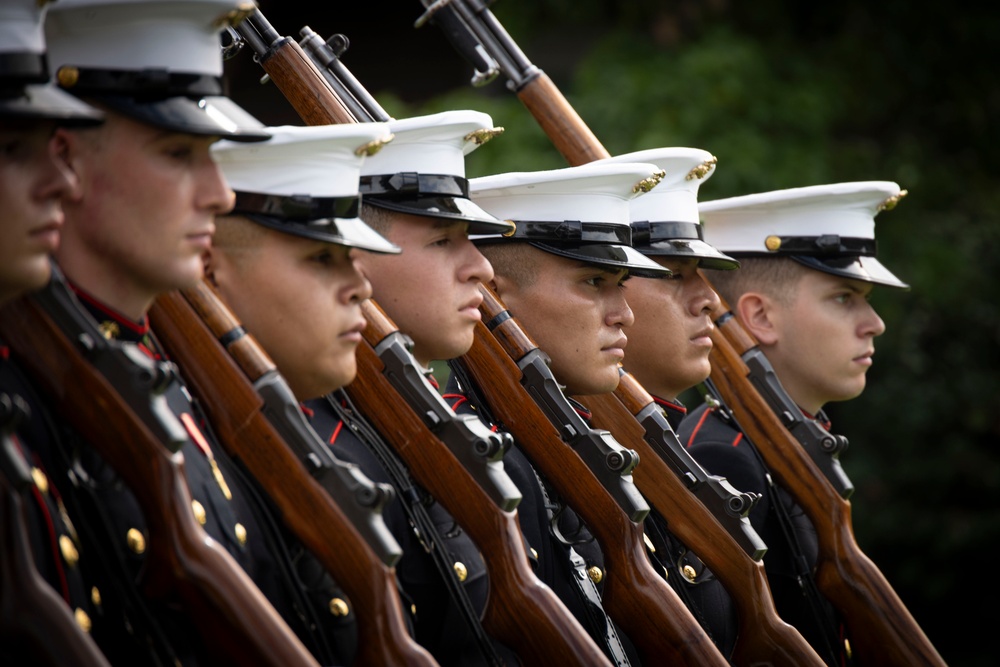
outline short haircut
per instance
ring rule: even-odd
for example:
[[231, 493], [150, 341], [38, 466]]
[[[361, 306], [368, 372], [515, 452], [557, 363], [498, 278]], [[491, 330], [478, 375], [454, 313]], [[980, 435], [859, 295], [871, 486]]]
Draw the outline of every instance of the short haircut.
[[223, 215], [215, 218], [216, 231], [212, 240], [213, 247], [236, 259], [239, 255], [248, 255], [261, 247], [266, 233], [266, 228], [240, 215]]
[[393, 216], [391, 211], [380, 207], [367, 204], [362, 201], [360, 216], [365, 223], [383, 236], [388, 237], [389, 232], [392, 225]]
[[706, 277], [717, 292], [732, 308], [746, 292], [760, 292], [781, 303], [788, 305], [794, 300], [795, 288], [802, 276], [812, 270], [788, 257], [739, 257], [740, 265], [739, 269], [728, 271], [723, 270], [706, 272]]
[[537, 278], [538, 270], [536, 258], [536, 253], [544, 252], [523, 242], [497, 242], [479, 245], [478, 248], [492, 266], [495, 274], [511, 281], [522, 288], [530, 286]]

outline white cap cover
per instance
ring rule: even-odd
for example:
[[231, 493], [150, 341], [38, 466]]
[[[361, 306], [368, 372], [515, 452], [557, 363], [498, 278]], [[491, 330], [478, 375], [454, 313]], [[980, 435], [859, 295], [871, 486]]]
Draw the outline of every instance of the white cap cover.
[[630, 202], [633, 247], [648, 256], [690, 257], [698, 260], [701, 267], [713, 269], [736, 269], [739, 263], [705, 242], [698, 212], [698, 192], [700, 185], [714, 173], [717, 160], [711, 153], [697, 148], [666, 147], [640, 151], [611, 157], [597, 162], [645, 162], [655, 164], [664, 174], [663, 179], [648, 193]]
[[699, 207], [707, 241], [721, 250], [736, 256], [787, 256], [819, 270], [860, 280], [896, 287], [908, 287], [876, 260], [875, 217], [880, 211], [893, 208], [906, 193], [894, 182], [869, 181], [831, 184], [773, 191], [700, 203]]
[[272, 138], [260, 143], [221, 141], [212, 146], [213, 154], [237, 197], [234, 212], [265, 226], [296, 235], [378, 252], [398, 252], [398, 248], [387, 241], [358, 218], [360, 205], [359, 182], [360, 169], [368, 153], [378, 149], [389, 139], [385, 123], [355, 123], [351, 124], [299, 127], [287, 126], [267, 128]]
[[655, 165], [643, 163], [593, 163], [580, 166], [540, 172], [516, 172], [471, 179], [470, 190], [473, 200], [491, 214], [514, 223], [516, 229], [507, 233], [474, 236], [476, 243], [523, 241], [552, 253], [596, 264], [661, 275], [669, 272], [631, 248], [631, 229], [629, 225], [629, 203], [656, 184], [662, 175]]

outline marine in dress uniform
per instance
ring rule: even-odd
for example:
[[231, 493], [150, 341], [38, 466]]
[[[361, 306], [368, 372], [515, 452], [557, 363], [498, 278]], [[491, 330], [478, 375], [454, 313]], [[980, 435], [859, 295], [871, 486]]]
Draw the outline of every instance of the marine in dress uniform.
[[[333, 257], [329, 244], [376, 253], [399, 253], [399, 249], [360, 220], [359, 169], [366, 155], [376, 153], [391, 137], [383, 123], [268, 128], [271, 138], [258, 144], [223, 140], [213, 146], [212, 153], [237, 196], [233, 211], [218, 222], [218, 243], [213, 245], [207, 265], [207, 278], [273, 360], [299, 401], [314, 397], [353, 380], [355, 344], [341, 343], [341, 327], [354, 327], [361, 316], [360, 303], [371, 294], [367, 281], [357, 273], [350, 256]], [[330, 595], [332, 583], [317, 560], [285, 530], [289, 552], [303, 582], [317, 582], [307, 586], [319, 609], [326, 607], [344, 623], [354, 624], [353, 604], [341, 593]], [[272, 256], [262, 247], [286, 235], [294, 237], [292, 245], [278, 244], [284, 250]], [[256, 225], [279, 233], [245, 239], [244, 227]], [[312, 289], [319, 293], [316, 301], [298, 302], [296, 292]], [[297, 310], [305, 303], [314, 307], [294, 313], [278, 300], [290, 302]], [[290, 329], [307, 328], [306, 339]], [[285, 270], [289, 276], [274, 275]]]
[[[220, 0], [189, 2], [106, 2], [99, 0], [64, 0], [50, 11], [45, 23], [50, 63], [60, 86], [113, 113], [164, 132], [197, 137], [229, 137], [235, 140], [262, 140], [268, 136], [259, 123], [221, 94], [221, 56], [218, 37], [224, 23], [240, 15], [240, 5]], [[5, 372], [30, 405], [33, 416], [24, 439], [31, 442], [53, 498], [60, 498], [73, 519], [78, 539], [62, 556], [75, 551], [94, 585], [85, 591], [93, 612], [92, 635], [113, 664], [206, 664], [211, 630], [194, 626], [184, 610], [144, 596], [140, 583], [148, 555], [149, 530], [136, 498], [115, 472], [113, 461], [106, 461], [63, 419], [59, 403], [38, 390], [14, 357]], [[337, 621], [311, 604], [283, 543], [274, 518], [241, 469], [225, 456], [179, 376], [174, 375], [164, 391], [168, 406], [185, 430], [184, 470], [192, 498], [191, 511], [204, 530], [242, 566], [300, 638], [324, 664], [346, 663], [350, 657], [337, 655]], [[79, 286], [80, 277], [67, 270], [66, 280], [76, 297], [76, 307], [108, 338], [130, 346], [158, 362], [165, 358], [145, 316], [129, 317]]]
[[[8, 526], [5, 532], [16, 540], [26, 535], [35, 569], [64, 603], [83, 632], [89, 632], [101, 609], [100, 590], [84, 576], [79, 537], [58, 489], [49, 483], [49, 473], [37, 456], [29, 431], [31, 423], [30, 407], [19, 393], [9, 350], [0, 337], [0, 422], [0, 436], [8, 450], [1, 454], [14, 466], [22, 463], [30, 475], [32, 484], [20, 500], [26, 532], [14, 533], [18, 526]], [[56, 125], [92, 125], [101, 122], [101, 113], [49, 84], [42, 27], [46, 6], [33, 0], [11, 1], [0, 6], [0, 130], [26, 133], [27, 128], [50, 128]], [[11, 201], [1, 201], [0, 206], [0, 258], [6, 265], [0, 272], [0, 305], [29, 286], [39, 287], [46, 274], [37, 272], [26, 275], [15, 275], [27, 257], [9, 255], [27, 248], [16, 236], [52, 222], [48, 219], [22, 220], [24, 213]], [[41, 656], [31, 653], [32, 649], [7, 640], [0, 649], [0, 662], [11, 665], [41, 661]], [[52, 176], [56, 165], [49, 165], [46, 184], [50, 198], [57, 199], [70, 185], [64, 176]], [[26, 144], [10, 151], [10, 160], [40, 159], [25, 152], [37, 149]], [[19, 480], [4, 477], [3, 493], [14, 493]], [[33, 181], [29, 187], [34, 191], [18, 195], [25, 197], [37, 197], [38, 182]], [[39, 259], [45, 259], [45, 248], [39, 246], [31, 251]], [[51, 160], [46, 145], [42, 159]], [[15, 577], [21, 574], [12, 569], [8, 572]]]
[[[476, 235], [474, 239], [489, 257], [490, 247], [513, 243], [528, 244], [540, 251], [596, 269], [660, 278], [670, 273], [631, 248], [627, 204], [642, 191], [637, 185], [652, 185], [659, 177], [656, 166], [648, 164], [620, 164], [616, 165], [590, 165], [550, 171], [501, 174], [471, 180], [472, 199], [496, 217], [513, 222], [515, 229], [505, 234]], [[611, 621], [600, 603], [605, 573], [604, 559], [600, 547], [576, 512], [562, 501], [554, 486], [539, 473], [516, 441], [504, 458], [505, 468], [524, 496], [518, 512], [521, 527], [535, 559], [533, 563], [540, 578], [549, 585], [616, 664], [639, 664], [639, 657], [626, 634]], [[475, 411], [488, 425], [493, 426], [487, 407], [477, 397], [478, 389], [463, 374], [457, 363], [447, 395], [452, 397], [458, 411]], [[591, 416], [578, 402], [570, 401], [584, 420]], [[581, 333], [595, 339], [598, 331], [585, 331]], [[500, 278], [505, 267], [495, 265]], [[522, 319], [522, 315], [512, 309], [513, 316]]]
[[[892, 182], [859, 182], [814, 186], [756, 194], [700, 203], [706, 241], [737, 259], [760, 261], [789, 260], [826, 275], [895, 288], [908, 287], [875, 258], [874, 218], [881, 209], [892, 208], [905, 193]], [[708, 472], [726, 477], [734, 487], [761, 497], [748, 516], [752, 525], [769, 548], [763, 562], [779, 616], [795, 627], [829, 665], [851, 664], [850, 638], [834, 607], [820, 594], [812, 577], [818, 554], [817, 534], [807, 516], [786, 491], [775, 484], [752, 444], [738, 430], [725, 406], [705, 403], [683, 420], [678, 436]], [[803, 413], [829, 429], [830, 424], [822, 410], [814, 410], [815, 414]]]
[[[475, 626], [486, 604], [488, 585], [486, 566], [475, 544], [445, 509], [411, 479], [407, 469], [342, 391], [304, 403], [316, 431], [329, 445], [335, 455], [359, 466], [374, 482], [394, 485], [398, 497], [383, 509], [384, 521], [402, 548], [402, 556], [396, 567], [404, 608], [410, 612], [415, 638], [443, 665], [488, 665], [497, 657], [505, 664], [517, 664], [517, 657], [502, 644], [490, 640], [485, 653], [480, 647]], [[365, 159], [361, 169], [360, 188], [364, 204], [392, 213], [403, 213], [446, 224], [466, 223], [471, 231], [507, 230], [510, 226], [484, 212], [469, 199], [464, 157], [496, 133], [489, 115], [473, 111], [461, 110], [390, 121], [387, 126], [394, 138], [381, 151]], [[435, 299], [435, 286], [429, 279], [427, 300]], [[451, 587], [461, 589], [464, 600], [448, 592]], [[392, 304], [381, 304], [392, 318]]]
[[[685, 281], [702, 281], [698, 274], [686, 275], [670, 262], [678, 260], [694, 260], [695, 267], [712, 271], [737, 269], [738, 262], [705, 242], [698, 215], [697, 196], [700, 186], [715, 172], [716, 158], [709, 152], [696, 148], [668, 147], [623, 154], [602, 160], [597, 163], [646, 162], [654, 164], [664, 172], [664, 177], [649, 193], [630, 201], [632, 244], [641, 253], [674, 269], [676, 276]], [[636, 317], [636, 324], [626, 329], [629, 339], [624, 365], [651, 393], [675, 431], [688, 410], [677, 398], [677, 394], [704, 380], [708, 372], [707, 351], [695, 351], [698, 355], [692, 362], [682, 355], [693, 353], [676, 346], [672, 339], [680, 336], [686, 344], [691, 333], [681, 323], [658, 319], [660, 313], [672, 313], [671, 306], [682, 310], [686, 321], [707, 320], [707, 312], [689, 313], [691, 309], [711, 305], [700, 295], [711, 291], [706, 284], [701, 292], [694, 286], [688, 297], [667, 284], [667, 290], [657, 290], [658, 285], [638, 285], [629, 291], [628, 298]], [[654, 507], [643, 524], [649, 541], [651, 559], [659, 565], [667, 580], [699, 621], [724, 656], [730, 657], [736, 641], [738, 628], [735, 608], [726, 590], [699, 558], [671, 533], [668, 520]], [[660, 300], [672, 297], [690, 298], [694, 303], [662, 304]], [[646, 327], [664, 323], [674, 326], [666, 331]], [[669, 395], [657, 396], [660, 387], [669, 388]], [[648, 300], [637, 289], [649, 289], [651, 296]]]

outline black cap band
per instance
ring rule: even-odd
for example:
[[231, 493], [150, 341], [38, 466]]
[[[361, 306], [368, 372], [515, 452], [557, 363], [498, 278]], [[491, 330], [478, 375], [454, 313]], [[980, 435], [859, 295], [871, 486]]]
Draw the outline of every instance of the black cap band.
[[467, 178], [451, 175], [425, 174], [414, 172], [400, 172], [392, 174], [365, 176], [360, 177], [360, 192], [367, 197], [394, 199], [414, 199], [426, 196], [433, 197], [469, 197], [469, 186]]
[[7, 88], [25, 84], [44, 83], [50, 79], [45, 55], [36, 53], [16, 52], [8, 53], [0, 53], [0, 87]]
[[123, 70], [80, 68], [69, 66], [62, 66], [57, 73], [56, 80], [63, 88], [81, 96], [108, 95], [124, 95], [140, 98], [152, 99], [174, 97], [198, 97], [222, 95], [222, 77], [193, 73], [171, 72], [165, 69], [151, 68], [140, 70]]
[[347, 197], [314, 197], [307, 195], [272, 195], [237, 191], [233, 213], [244, 215], [259, 215], [291, 221], [306, 221], [326, 219], [349, 219], [358, 218], [361, 198], [357, 196]]
[[877, 244], [875, 238], [843, 237], [833, 234], [818, 236], [791, 236], [775, 237], [780, 241], [780, 245], [770, 253], [815, 256], [851, 255], [858, 256], [876, 256]]
[[702, 226], [697, 223], [674, 221], [660, 221], [656, 222], [642, 221], [631, 222], [633, 246], [639, 247], [663, 241], [668, 241], [684, 239], [691, 239], [704, 240]]
[[573, 221], [524, 221], [518, 220], [514, 222], [516, 226], [513, 233], [503, 235], [509, 239], [516, 239], [535, 242], [542, 241], [557, 243], [567, 243], [575, 245], [592, 243], [599, 244], [632, 245], [632, 232], [629, 225], [609, 223]]

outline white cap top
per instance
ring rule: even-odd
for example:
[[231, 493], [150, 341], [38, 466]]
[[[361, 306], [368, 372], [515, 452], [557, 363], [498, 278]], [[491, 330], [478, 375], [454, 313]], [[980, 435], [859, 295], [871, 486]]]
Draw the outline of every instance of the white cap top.
[[723, 252], [738, 256], [786, 256], [817, 270], [858, 280], [900, 288], [909, 287], [876, 260], [875, 217], [880, 211], [893, 208], [906, 193], [894, 182], [869, 181], [832, 184], [781, 190], [700, 203], [705, 240]]
[[654, 186], [663, 175], [654, 164], [643, 163], [593, 163], [549, 171], [507, 173], [470, 180], [470, 194], [475, 203], [498, 218], [514, 222], [515, 228], [507, 232], [469, 236], [479, 243], [526, 241], [543, 251], [597, 265], [628, 269], [636, 275], [662, 276], [671, 272], [632, 249], [629, 210], [630, 201]]
[[422, 116], [388, 121], [389, 131], [396, 137], [386, 148], [366, 161], [362, 170], [362, 175], [369, 176], [407, 172], [465, 177], [465, 157], [495, 133], [491, 117], [485, 113], [469, 110], [457, 110]]
[[386, 123], [352, 123], [333, 125], [268, 127], [271, 139], [257, 143], [251, 143], [222, 140], [212, 146], [213, 155], [221, 167], [230, 186], [237, 191], [283, 196], [302, 195], [312, 197], [346, 197], [358, 195], [360, 170], [366, 158], [364, 148], [376, 142], [389, 140]]
[[831, 235], [847, 238], [874, 240], [875, 216], [883, 207], [892, 208], [901, 195], [900, 187], [894, 182], [870, 181], [831, 184], [773, 191], [706, 202], [699, 205], [706, 241], [726, 252], [768, 253], [776, 251], [774, 238], [797, 237], [816, 237]]
[[630, 219], [629, 202], [643, 193], [643, 183], [648, 189], [657, 181], [658, 167], [647, 163], [592, 163], [555, 170], [532, 172], [515, 172], [470, 179], [470, 194], [473, 201], [498, 218], [507, 220], [556, 222], [569, 221], [594, 222], [628, 226]]
[[0, 4], [0, 53], [20, 53], [41, 54], [45, 52], [45, 46], [42, 25], [47, 5], [40, 6], [38, 0], [3, 0]]
[[48, 43], [50, 68], [54, 72], [64, 65], [95, 69], [128, 70], [156, 69], [218, 77], [222, 75], [222, 55], [219, 35], [222, 28], [230, 22], [230, 15], [252, 3], [222, 0], [60, 0], [52, 5], [45, 23], [46, 38]]
[[288, 234], [383, 253], [398, 253], [399, 249], [373, 230], [358, 217], [360, 207], [359, 180], [360, 168], [367, 154], [380, 148], [389, 138], [385, 123], [354, 123], [338, 125], [312, 126], [283, 126], [267, 128], [271, 136], [266, 142], [254, 143], [225, 140], [214, 143], [212, 151], [229, 184], [236, 192], [235, 215], [241, 215], [256, 223]]
[[667, 147], [634, 152], [600, 160], [596, 163], [642, 162], [654, 164], [665, 173], [661, 182], [645, 195], [631, 200], [631, 221], [659, 222], [663, 221], [699, 223], [698, 200], [698, 189], [715, 171], [716, 158], [710, 153], [702, 149], [679, 147]]
[[631, 200], [630, 209], [634, 247], [644, 254], [651, 256], [668, 256], [697, 259], [700, 267], [716, 269], [730, 269], [738, 267], [738, 263], [704, 242], [698, 212], [698, 189], [714, 172], [717, 160], [711, 153], [700, 149], [680, 147], [666, 147], [629, 153], [600, 160], [596, 163], [644, 162], [653, 164], [663, 172], [663, 178], [653, 189], [644, 195]]

